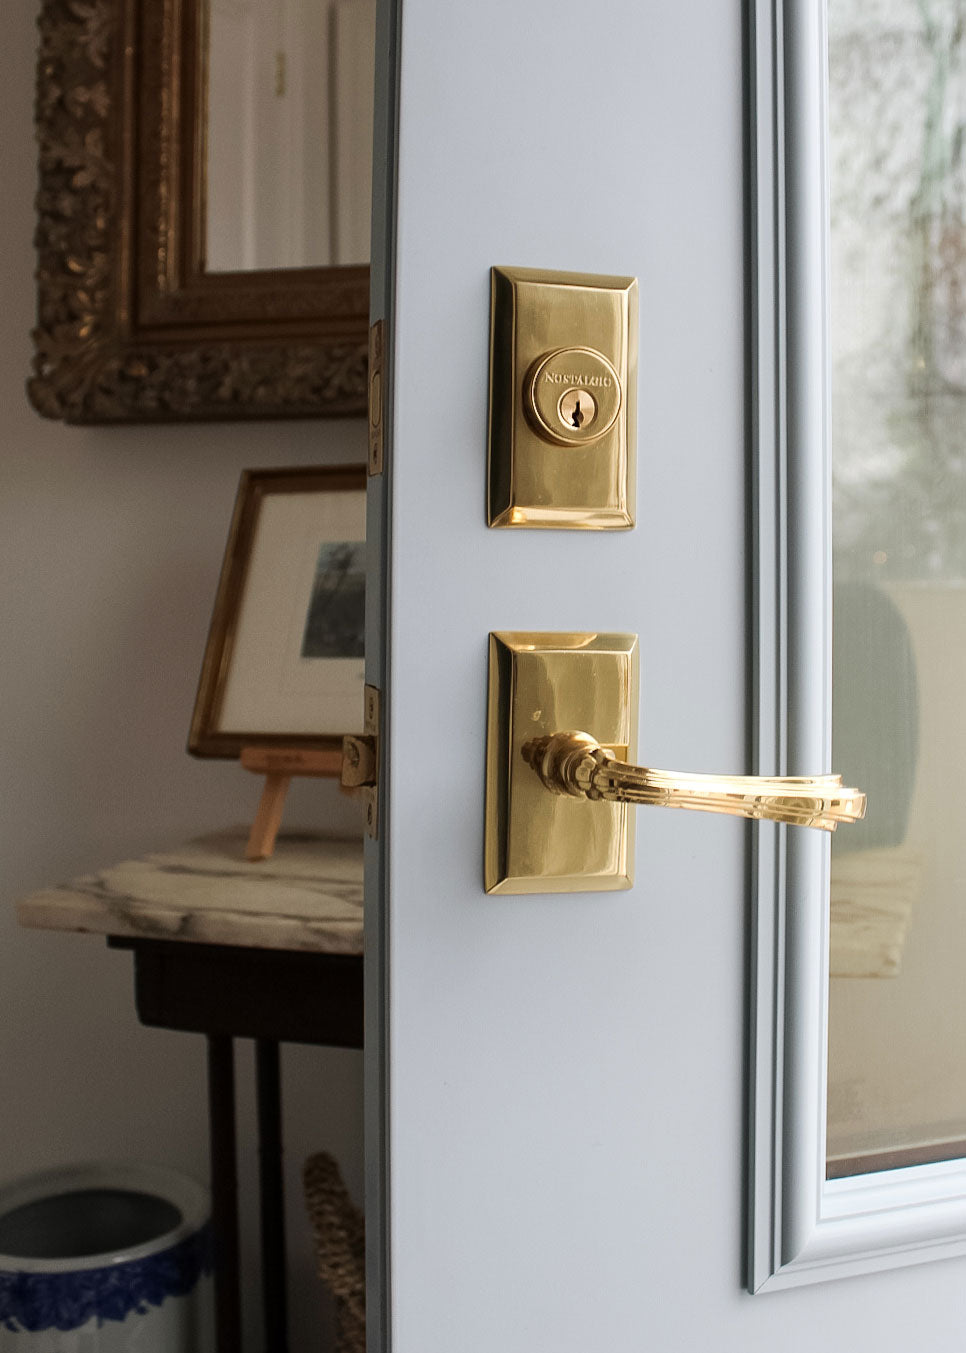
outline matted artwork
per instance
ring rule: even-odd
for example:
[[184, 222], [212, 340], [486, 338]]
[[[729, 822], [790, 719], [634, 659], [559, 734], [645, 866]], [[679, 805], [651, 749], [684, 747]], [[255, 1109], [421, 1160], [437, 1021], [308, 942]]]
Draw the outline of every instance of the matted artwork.
[[244, 471], [240, 483], [213, 614], [189, 738], [189, 750], [198, 756], [236, 757], [245, 746], [340, 747], [343, 734], [360, 732], [363, 727], [366, 474], [362, 466]]

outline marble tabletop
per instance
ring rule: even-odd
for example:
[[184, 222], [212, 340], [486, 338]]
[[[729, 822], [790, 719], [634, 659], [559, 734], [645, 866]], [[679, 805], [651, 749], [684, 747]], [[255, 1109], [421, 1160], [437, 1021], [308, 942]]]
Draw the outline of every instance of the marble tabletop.
[[363, 953], [363, 864], [361, 839], [339, 840], [307, 835], [280, 836], [273, 857], [254, 863], [245, 860], [246, 828], [204, 836], [174, 849], [111, 865], [100, 871], [33, 894], [16, 905], [19, 921], [26, 927], [124, 937], [343, 954]]

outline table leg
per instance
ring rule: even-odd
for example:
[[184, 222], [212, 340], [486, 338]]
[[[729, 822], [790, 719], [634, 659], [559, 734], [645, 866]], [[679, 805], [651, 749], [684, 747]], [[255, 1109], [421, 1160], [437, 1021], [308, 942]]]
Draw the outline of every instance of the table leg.
[[217, 1353], [238, 1353], [241, 1348], [241, 1309], [239, 1269], [239, 1237], [237, 1183], [237, 1159], [233, 1041], [230, 1036], [211, 1035], [207, 1037], [208, 1053], [208, 1093], [213, 1242], [216, 1338]]
[[287, 1317], [286, 1263], [281, 1102], [281, 1080], [279, 1046], [274, 1040], [257, 1039], [255, 1043], [257, 1111], [258, 1115], [260, 1212], [265, 1345], [268, 1353], [288, 1353]]

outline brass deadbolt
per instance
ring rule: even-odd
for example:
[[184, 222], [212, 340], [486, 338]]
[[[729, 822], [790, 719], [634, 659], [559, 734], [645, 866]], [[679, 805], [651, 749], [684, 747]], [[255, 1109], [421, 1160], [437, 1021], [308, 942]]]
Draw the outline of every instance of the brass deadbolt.
[[557, 445], [575, 447], [594, 444], [612, 428], [619, 414], [622, 402], [620, 380], [614, 367], [604, 355], [592, 348], [561, 348], [541, 355], [531, 367], [525, 382], [524, 403], [529, 422], [541, 438]]
[[487, 520], [491, 527], [596, 530], [625, 530], [634, 526], [636, 505], [636, 419], [638, 339], [638, 286], [635, 278], [519, 268], [491, 268], [490, 357]]

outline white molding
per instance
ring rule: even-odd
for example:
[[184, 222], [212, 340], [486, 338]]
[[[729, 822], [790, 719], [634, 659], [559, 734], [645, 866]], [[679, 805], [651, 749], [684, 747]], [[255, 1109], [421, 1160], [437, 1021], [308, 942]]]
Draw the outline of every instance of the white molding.
[[[828, 766], [831, 713], [827, 323], [826, 40], [824, 0], [754, 0], [750, 8], [749, 107], [752, 344], [752, 415], [755, 437], [757, 771], [761, 774], [813, 773]], [[823, 835], [760, 824], [755, 832], [750, 1024], [751, 1035], [748, 1287], [754, 1293], [966, 1254], [966, 1160], [832, 1181], [825, 1180], [826, 1140], [829, 842]]]

